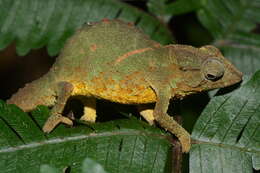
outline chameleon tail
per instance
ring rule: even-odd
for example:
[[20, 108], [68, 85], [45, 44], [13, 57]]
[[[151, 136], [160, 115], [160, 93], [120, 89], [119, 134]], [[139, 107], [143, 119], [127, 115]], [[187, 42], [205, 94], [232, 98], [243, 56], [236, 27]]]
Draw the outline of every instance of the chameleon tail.
[[32, 110], [38, 105], [44, 105], [48, 106], [53, 104], [55, 100], [55, 98], [54, 91], [47, 87], [46, 83], [42, 83], [42, 81], [38, 80], [34, 81], [32, 83], [26, 84], [24, 88], [20, 88], [17, 93], [16, 93], [9, 99], [7, 101], [8, 104], [14, 104], [21, 108], [22, 110], [27, 112]]

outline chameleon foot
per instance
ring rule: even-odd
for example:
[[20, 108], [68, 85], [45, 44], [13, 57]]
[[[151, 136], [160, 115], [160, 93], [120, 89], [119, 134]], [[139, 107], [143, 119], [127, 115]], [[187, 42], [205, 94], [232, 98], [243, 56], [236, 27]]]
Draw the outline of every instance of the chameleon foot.
[[84, 105], [84, 115], [79, 119], [81, 120], [92, 123], [95, 123], [96, 119], [96, 99], [94, 98], [87, 98], [83, 97], [82, 99], [81, 97], [81, 100]]
[[61, 115], [52, 115], [52, 116], [48, 118], [48, 119], [44, 125], [43, 127], [43, 131], [46, 133], [50, 133], [59, 123], [63, 123], [71, 126], [73, 125], [73, 122], [68, 118]]
[[191, 139], [189, 134], [187, 135], [183, 135], [179, 137], [178, 138], [181, 144], [182, 148], [182, 152], [187, 153], [189, 152], [191, 145]]
[[95, 123], [96, 119], [96, 109], [94, 108], [85, 106], [84, 109], [84, 114], [80, 119], [80, 120], [85, 121], [91, 123]]

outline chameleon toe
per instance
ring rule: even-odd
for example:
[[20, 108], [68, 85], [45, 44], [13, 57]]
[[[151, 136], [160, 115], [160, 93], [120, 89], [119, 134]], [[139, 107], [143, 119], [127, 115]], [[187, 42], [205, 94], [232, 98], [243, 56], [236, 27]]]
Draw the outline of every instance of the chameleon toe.
[[47, 121], [44, 125], [42, 129], [44, 133], [50, 133], [58, 124], [62, 123], [72, 126], [73, 124], [72, 120], [69, 119], [69, 118], [59, 115], [52, 115]]

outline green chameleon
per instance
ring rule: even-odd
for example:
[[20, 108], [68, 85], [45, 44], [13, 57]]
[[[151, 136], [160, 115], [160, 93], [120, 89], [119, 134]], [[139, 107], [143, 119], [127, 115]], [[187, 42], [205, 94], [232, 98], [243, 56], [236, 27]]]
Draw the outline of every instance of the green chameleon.
[[[89, 24], [83, 27], [74, 34], [66, 43], [55, 63], [48, 73], [41, 78], [28, 84], [11, 97], [7, 102], [11, 104], [15, 104], [25, 111], [29, 111], [33, 109], [38, 105], [43, 105], [52, 106], [51, 115], [43, 127], [43, 131], [49, 133], [60, 123], [72, 125], [73, 121], [67, 117], [61, 115], [67, 101], [70, 96], [75, 96], [82, 100], [84, 107], [84, 114], [80, 119], [90, 122], [95, 122], [96, 116], [96, 99], [103, 99], [124, 104], [136, 104], [140, 113], [151, 125], [155, 121], [166, 130], [177, 136], [182, 146], [182, 152], [189, 152], [191, 141], [189, 133], [171, 117], [167, 113], [169, 102], [171, 98], [182, 98], [187, 95], [211, 89], [225, 87], [241, 81], [242, 75], [221, 53], [218, 49], [212, 46], [204, 46], [200, 48], [184, 45], [170, 45], [164, 46], [150, 39], [141, 31], [131, 24], [116, 20], [110, 20], [106, 19], [101, 22]], [[147, 107], [147, 103], [156, 103], [154, 109]]]

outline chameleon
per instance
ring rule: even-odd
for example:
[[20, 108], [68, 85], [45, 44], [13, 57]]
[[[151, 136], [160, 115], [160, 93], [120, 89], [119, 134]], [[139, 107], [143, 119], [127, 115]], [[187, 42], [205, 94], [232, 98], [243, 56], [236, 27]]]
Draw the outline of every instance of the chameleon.
[[[191, 139], [190, 134], [167, 113], [169, 103], [171, 99], [181, 99], [188, 95], [212, 89], [226, 87], [242, 81], [242, 73], [224, 57], [218, 48], [208, 45], [197, 48], [192, 46], [176, 44], [164, 45], [152, 40], [142, 31], [132, 24], [116, 19], [105, 19], [99, 22], [95, 22], [86, 24], [75, 32], [66, 42], [55, 62], [47, 74], [36, 80], [26, 85], [8, 99], [6, 103], [15, 104], [25, 111], [31, 111], [38, 105], [52, 106], [51, 114], [42, 128], [45, 133], [50, 133], [57, 125], [61, 123], [73, 125], [73, 121], [68, 117], [61, 114], [68, 99], [73, 96], [81, 100], [84, 106], [84, 114], [80, 117], [81, 120], [94, 123], [96, 119], [96, 99], [102, 99], [123, 104], [134, 104], [142, 117], [152, 126], [155, 122], [163, 128], [176, 136], [180, 142], [183, 152], [189, 152], [191, 145]], [[149, 103], [155, 103], [154, 108], [148, 107]]]

